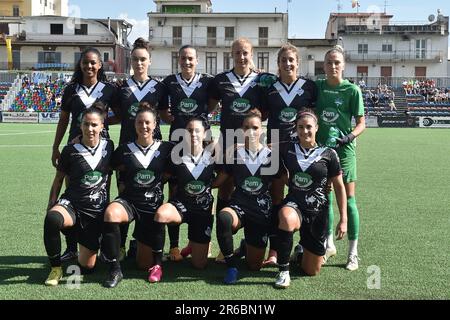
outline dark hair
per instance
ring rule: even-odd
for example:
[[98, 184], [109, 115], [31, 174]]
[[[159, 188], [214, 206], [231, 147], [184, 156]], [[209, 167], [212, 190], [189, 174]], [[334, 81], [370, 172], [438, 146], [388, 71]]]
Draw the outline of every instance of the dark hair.
[[97, 76], [97, 80], [100, 81], [106, 81], [107, 79], [104, 70], [103, 62], [102, 62], [100, 53], [97, 49], [92, 47], [87, 48], [81, 52], [81, 55], [76, 65], [75, 66], [75, 70], [71, 80], [71, 83], [75, 83], [82, 84], [83, 80], [83, 74], [80, 66], [81, 62], [88, 53], [93, 53], [97, 55], [98, 57], [99, 62], [101, 63], [101, 67], [98, 71]]
[[318, 123], [318, 118], [313, 109], [309, 108], [301, 108], [297, 114], [295, 122], [298, 123], [298, 121], [302, 119], [307, 116], [311, 117], [316, 121], [314, 122]]
[[141, 37], [137, 38], [139, 39], [136, 39], [133, 45], [133, 50], [132, 48], [131, 55], [135, 50], [140, 49], [145, 49], [149, 53], [149, 57], [151, 57], [151, 49], [148, 41]]
[[202, 125], [205, 130], [206, 131], [210, 129], [210, 125], [208, 119], [206, 117], [202, 116], [196, 116], [191, 118], [190, 118], [186, 124], [186, 128], [188, 125], [188, 124], [194, 121], [198, 121], [202, 123]]
[[103, 121], [106, 117], [106, 112], [107, 108], [105, 104], [103, 102], [99, 101], [93, 103], [90, 107], [83, 111], [82, 115], [82, 119], [88, 114], [95, 114], [93, 113], [99, 114]]
[[262, 114], [258, 109], [254, 108], [247, 113], [247, 114], [243, 120], [242, 125], [249, 119], [254, 118], [259, 118], [260, 121], [262, 121]]
[[197, 49], [191, 45], [185, 45], [180, 48], [178, 54], [179, 52], [179, 56], [181, 56], [181, 52], [186, 49], [191, 49], [195, 50], [196, 56], [197, 58]]
[[139, 114], [140, 115], [141, 113], [148, 112], [152, 114], [156, 122], [157, 117], [157, 113], [153, 106], [150, 103], [146, 102], [140, 102], [138, 107], [138, 111], [136, 113], [136, 120]]

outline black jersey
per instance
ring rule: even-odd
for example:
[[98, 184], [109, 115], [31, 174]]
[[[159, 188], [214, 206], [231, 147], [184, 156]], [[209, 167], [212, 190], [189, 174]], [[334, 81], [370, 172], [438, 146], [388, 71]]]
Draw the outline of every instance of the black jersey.
[[177, 177], [177, 191], [174, 199], [181, 201], [185, 206], [189, 208], [206, 210], [211, 207], [214, 199], [211, 193], [211, 186], [212, 182], [215, 177], [215, 171], [216, 167], [211, 152], [205, 149], [202, 154], [197, 159], [190, 155], [185, 155], [181, 157], [181, 164], [177, 164], [172, 162], [170, 171], [171, 175]]
[[[207, 119], [208, 109], [208, 92], [210, 84], [214, 78], [210, 75], [196, 73], [190, 83], [183, 79], [181, 73], [170, 75], [163, 80], [167, 90], [170, 102], [171, 113], [174, 119], [170, 129], [170, 134], [175, 130], [181, 128], [185, 128], [189, 119], [201, 116]], [[162, 107], [162, 109], [170, 107], [167, 105]]]
[[101, 139], [98, 146], [94, 148], [87, 147], [82, 144], [72, 144], [68, 145], [63, 148], [57, 170], [65, 173], [69, 180], [68, 186], [61, 198], [69, 200], [79, 212], [95, 218], [102, 214], [108, 203], [108, 198], [107, 182], [110, 169], [110, 161], [112, 157], [114, 146], [112, 140]]
[[264, 170], [268, 170], [271, 165], [271, 150], [265, 147], [256, 153], [253, 153], [243, 147], [238, 147], [235, 152], [235, 159], [234, 163], [225, 165], [225, 169], [228, 174], [233, 176], [236, 189], [234, 190], [234, 194], [239, 194], [252, 199], [256, 199], [258, 195], [266, 193], [270, 190], [270, 185], [274, 175], [278, 172], [278, 168], [271, 174], [265, 173]]
[[272, 129], [279, 129], [279, 141], [289, 141], [291, 136], [295, 133], [295, 121], [297, 113], [303, 107], [314, 108], [317, 97], [317, 87], [313, 81], [301, 78], [299, 78], [289, 86], [285, 84], [279, 79], [269, 87], [265, 91], [262, 97], [262, 108], [268, 115], [268, 136], [270, 140], [270, 134]]
[[[135, 122], [136, 113], [140, 102], [147, 102], [156, 109], [167, 105], [167, 95], [165, 86], [158, 80], [151, 78], [141, 85], [131, 77], [120, 87], [119, 95], [121, 119], [120, 144], [134, 141], [136, 139]], [[154, 139], [161, 141], [162, 137], [159, 125], [159, 116], [157, 120], [157, 125], [154, 132]]]
[[281, 153], [282, 160], [289, 173], [289, 192], [287, 197], [294, 199], [304, 213], [310, 214], [320, 212], [329, 205], [325, 192], [325, 188], [328, 179], [337, 176], [342, 173], [337, 153], [332, 149], [325, 147], [318, 147], [307, 150], [301, 147], [298, 142], [291, 142], [283, 146]]
[[231, 71], [220, 73], [214, 79], [212, 83], [210, 92], [211, 98], [221, 101], [222, 106], [220, 122], [221, 130], [241, 128], [243, 121], [249, 110], [256, 108], [261, 108], [261, 102], [260, 98], [262, 93], [262, 88], [269, 85], [274, 76], [266, 73], [260, 74], [253, 71], [248, 75], [244, 77], [239, 77], [232, 69]]
[[[105, 82], [100, 82], [100, 81], [90, 88], [88, 88], [82, 84], [74, 83], [69, 84], [64, 90], [61, 106], [61, 110], [69, 112], [71, 114], [72, 118], [69, 134], [69, 141], [73, 140], [77, 136], [81, 135], [81, 128], [80, 130], [82, 112], [98, 101], [104, 103], [107, 109], [106, 112], [112, 107], [117, 104], [117, 88], [112, 84]], [[105, 133], [108, 129], [107, 124], [105, 124]]]
[[147, 207], [149, 211], [155, 211], [162, 203], [164, 198], [163, 193], [163, 175], [167, 170], [171, 151], [173, 144], [156, 140], [151, 146], [144, 149], [134, 142], [120, 145], [114, 152], [112, 162], [112, 167], [121, 172], [121, 178], [124, 183], [124, 191], [119, 195], [139, 207]]

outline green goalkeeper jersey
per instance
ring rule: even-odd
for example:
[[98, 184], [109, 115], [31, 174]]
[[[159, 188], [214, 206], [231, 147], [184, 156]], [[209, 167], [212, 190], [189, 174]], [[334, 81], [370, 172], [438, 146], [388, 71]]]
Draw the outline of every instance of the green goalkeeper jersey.
[[[348, 80], [344, 80], [338, 85], [333, 87], [327, 84], [326, 80], [322, 79], [316, 81], [318, 92], [318, 98], [316, 104], [316, 112], [319, 118], [319, 130], [316, 139], [319, 144], [334, 148], [336, 144], [335, 138], [344, 136], [352, 132], [352, 117], [364, 116], [364, 105], [361, 91], [358, 86], [349, 82]], [[355, 155], [355, 140], [353, 142], [337, 149], [338, 153], [341, 158]]]

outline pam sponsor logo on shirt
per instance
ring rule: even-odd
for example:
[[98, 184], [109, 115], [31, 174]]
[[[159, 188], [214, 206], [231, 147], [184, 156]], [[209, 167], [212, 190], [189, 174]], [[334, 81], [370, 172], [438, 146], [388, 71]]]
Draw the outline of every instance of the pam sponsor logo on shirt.
[[149, 170], [142, 170], [138, 172], [137, 172], [134, 178], [134, 181], [141, 185], [148, 185], [154, 181], [155, 179], [155, 175], [153, 171]]
[[204, 183], [205, 182], [194, 180], [186, 184], [185, 189], [185, 191], [189, 194], [193, 195], [197, 195], [202, 193], [205, 191], [206, 187]]
[[312, 185], [313, 181], [312, 182], [312, 177], [308, 174], [301, 172], [299, 172], [295, 174], [293, 178], [293, 182], [295, 185], [296, 186], [301, 189], [305, 189]]
[[339, 118], [339, 114], [336, 110], [330, 109], [326, 109], [322, 111], [321, 117], [323, 121], [329, 123], [333, 123]]
[[263, 184], [261, 178], [255, 177], [247, 177], [242, 184], [242, 189], [243, 189], [249, 192], [256, 192], [260, 190], [263, 186]]
[[239, 98], [235, 100], [234, 100], [231, 106], [231, 109], [236, 112], [241, 113], [247, 112], [251, 107], [250, 102], [249, 100], [243, 98]]
[[91, 171], [87, 173], [86, 173], [82, 179], [81, 180], [82, 183], [87, 186], [91, 187], [96, 185], [100, 183], [102, 179], [102, 173], [98, 171]]
[[129, 115], [133, 117], [134, 119], [136, 116], [137, 112], [139, 109], [139, 104], [137, 103], [135, 103], [131, 105], [128, 110]]
[[295, 121], [297, 110], [293, 108], [284, 108], [280, 113], [279, 118], [281, 121], [290, 123], [291, 122]]
[[187, 113], [191, 113], [195, 111], [198, 107], [196, 100], [192, 99], [184, 99], [180, 102], [179, 107], [179, 108], [182, 112]]

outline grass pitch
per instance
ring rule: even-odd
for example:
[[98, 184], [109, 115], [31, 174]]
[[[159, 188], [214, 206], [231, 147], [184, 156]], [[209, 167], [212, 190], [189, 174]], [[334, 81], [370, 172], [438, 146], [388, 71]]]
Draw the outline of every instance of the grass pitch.
[[[361, 223], [359, 244], [360, 270], [351, 273], [344, 269], [347, 252], [347, 240], [337, 242], [338, 255], [330, 260], [317, 277], [304, 277], [292, 266], [292, 283], [289, 289], [280, 291], [272, 287], [277, 269], [271, 268], [256, 272], [247, 272], [243, 260], [240, 266], [240, 280], [236, 286], [226, 286], [221, 283], [226, 268], [211, 261], [205, 271], [197, 271], [190, 266], [189, 261], [165, 263], [163, 281], [156, 285], [146, 282], [146, 273], [136, 270], [131, 260], [122, 264], [125, 278], [117, 288], [108, 290], [101, 286], [106, 274], [106, 266], [100, 264], [95, 274], [84, 277], [79, 289], [69, 289], [64, 279], [56, 289], [43, 286], [49, 271], [43, 241], [43, 224], [50, 186], [54, 176], [54, 169], [51, 165], [51, 147], [56, 125], [2, 124], [0, 126], [0, 299], [23, 299], [27, 300], [50, 299], [173, 299], [177, 300], [192, 299], [269, 299], [284, 300], [307, 299], [450, 299], [450, 263], [448, 247], [450, 240], [450, 204], [449, 187], [450, 131], [435, 129], [368, 129], [358, 140], [358, 170], [357, 197]], [[182, 225], [179, 245], [184, 246], [187, 242], [186, 226]], [[119, 127], [111, 127], [113, 141], [118, 141]], [[213, 242], [213, 256], [219, 251], [214, 231]], [[235, 239], [235, 246], [242, 236], [241, 230]], [[112, 188], [112, 198], [117, 194]]]

